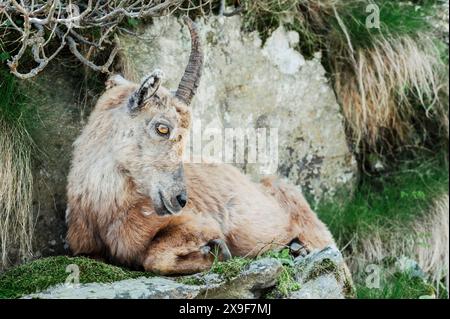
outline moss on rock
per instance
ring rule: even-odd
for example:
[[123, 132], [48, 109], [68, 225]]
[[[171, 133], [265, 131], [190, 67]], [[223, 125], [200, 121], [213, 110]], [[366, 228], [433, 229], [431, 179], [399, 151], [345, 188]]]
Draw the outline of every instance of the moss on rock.
[[0, 299], [11, 298], [19, 298], [24, 295], [41, 291], [58, 284], [64, 283], [71, 273], [71, 270], [66, 270], [69, 265], [75, 265], [79, 268], [79, 283], [90, 283], [94, 282], [101, 283], [108, 283], [116, 281], [141, 277], [149, 277], [153, 274], [142, 272], [132, 271], [95, 260], [83, 257], [56, 256], [47, 258], [39, 259], [22, 265], [12, 269], [0, 275]]

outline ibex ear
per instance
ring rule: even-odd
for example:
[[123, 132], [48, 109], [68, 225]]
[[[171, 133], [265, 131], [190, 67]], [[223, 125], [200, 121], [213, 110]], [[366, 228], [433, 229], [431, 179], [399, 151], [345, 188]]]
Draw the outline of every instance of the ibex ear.
[[122, 76], [120, 74], [116, 74], [109, 77], [105, 84], [106, 88], [106, 90], [108, 90], [114, 87], [124, 85], [129, 85], [133, 84], [133, 83], [127, 80]]
[[145, 77], [140, 86], [138, 90], [134, 92], [130, 98], [128, 103], [128, 107], [130, 112], [135, 112], [145, 105], [145, 102], [150, 98], [156, 94], [161, 84], [162, 79], [164, 76], [163, 72], [158, 69], [153, 71], [149, 76]]

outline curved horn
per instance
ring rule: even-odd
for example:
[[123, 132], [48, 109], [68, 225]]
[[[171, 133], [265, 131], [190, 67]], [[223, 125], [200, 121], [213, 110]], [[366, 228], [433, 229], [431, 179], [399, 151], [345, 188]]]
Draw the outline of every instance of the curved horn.
[[191, 52], [189, 62], [187, 66], [176, 93], [175, 96], [182, 101], [189, 106], [195, 94], [200, 81], [202, 68], [203, 64], [203, 54], [196, 25], [194, 23], [188, 16], [184, 16], [184, 21], [187, 25], [189, 29], [191, 36]]

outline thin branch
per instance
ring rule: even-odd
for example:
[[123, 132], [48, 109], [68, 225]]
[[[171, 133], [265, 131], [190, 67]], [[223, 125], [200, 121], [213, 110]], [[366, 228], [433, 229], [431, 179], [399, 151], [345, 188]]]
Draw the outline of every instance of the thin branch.
[[70, 36], [67, 37], [67, 38], [70, 50], [81, 62], [95, 71], [98, 71], [104, 73], [109, 73], [109, 68], [111, 65], [118, 51], [118, 46], [114, 47], [109, 57], [107, 62], [102, 66], [99, 66], [90, 61], [83, 56], [78, 50], [76, 41]]
[[[133, 35], [133, 31], [128, 30], [123, 27], [123, 20], [129, 18], [142, 19], [148, 17], [155, 17], [169, 14], [173, 10], [180, 9], [184, 0], [122, 0], [118, 1], [106, 0], [90, 0], [86, 2], [71, 0], [64, 1], [60, 0], [28, 0], [0, 0], [0, 20], [0, 30], [4, 30], [1, 37], [20, 40], [20, 46], [12, 51], [12, 58], [7, 63], [12, 73], [20, 78], [27, 78], [37, 75], [67, 44], [72, 54], [85, 65], [96, 71], [108, 73], [118, 51], [117, 47], [112, 47], [113, 40], [117, 33], [124, 32]], [[18, 71], [21, 62], [25, 56], [31, 56], [37, 66], [24, 73]], [[111, 50], [107, 61], [102, 65], [95, 64], [92, 60], [96, 54], [104, 50]], [[47, 58], [48, 46], [58, 44], [57, 49]], [[206, 5], [211, 5], [211, 0], [201, 3], [197, 8], [202, 8]], [[102, 30], [100, 36], [93, 36], [98, 29]]]

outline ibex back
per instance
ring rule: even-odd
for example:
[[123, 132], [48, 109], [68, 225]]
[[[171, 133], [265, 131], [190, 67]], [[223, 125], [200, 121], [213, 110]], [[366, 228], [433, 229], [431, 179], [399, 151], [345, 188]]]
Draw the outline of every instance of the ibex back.
[[188, 66], [175, 94], [161, 87], [162, 71], [155, 71], [138, 85], [115, 75], [107, 83], [107, 90], [99, 100], [83, 132], [74, 144], [74, 156], [68, 180], [67, 239], [74, 254], [82, 254], [109, 258], [116, 262], [163, 274], [186, 274], [209, 269], [214, 259], [211, 248], [219, 247], [219, 258], [224, 259], [234, 256], [255, 256], [265, 251], [292, 244], [295, 250], [303, 246], [308, 249], [321, 248], [334, 243], [331, 234], [310, 208], [300, 192], [295, 187], [273, 178], [264, 178], [259, 185], [254, 183], [232, 166], [219, 164], [184, 164], [182, 158], [191, 123], [190, 104], [200, 80], [203, 56], [195, 26], [190, 19], [185, 19], [192, 37], [192, 50]]

